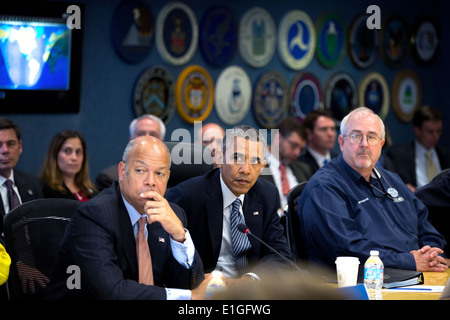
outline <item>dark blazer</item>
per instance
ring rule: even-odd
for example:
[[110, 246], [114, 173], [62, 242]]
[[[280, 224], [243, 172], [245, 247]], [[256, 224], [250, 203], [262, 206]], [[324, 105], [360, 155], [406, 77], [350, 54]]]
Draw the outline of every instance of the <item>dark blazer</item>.
[[[308, 147], [307, 149], [306, 147], [301, 154], [298, 159], [299, 161], [307, 164], [311, 169], [313, 174], [320, 168], [315, 159], [309, 151]], [[330, 150], [330, 155], [331, 159], [332, 159], [338, 156], [338, 153], [333, 150]]]
[[418, 199], [422, 201], [428, 209], [429, 219], [433, 225], [444, 237], [447, 242], [447, 246], [442, 249], [446, 252], [448, 251], [450, 240], [450, 171], [446, 173], [443, 173], [441, 177], [434, 179], [429, 183], [417, 189], [415, 193]]
[[[160, 223], [154, 223], [148, 226], [148, 242], [151, 254], [155, 286], [149, 286], [138, 283], [138, 270], [135, 239], [130, 219], [123, 201], [117, 181], [109, 188], [105, 190], [81, 206], [76, 212], [66, 230], [56, 268], [47, 291], [47, 299], [56, 299], [72, 298], [85, 299], [157, 299], [161, 300], [166, 298], [166, 293], [164, 287], [190, 289], [198, 285], [204, 279], [202, 262], [196, 252], [193, 265], [190, 269], [186, 269], [173, 258], [169, 236]], [[66, 268], [71, 265], [76, 265], [80, 267], [81, 275], [81, 289], [68, 289], [66, 283], [69, 275]], [[170, 205], [185, 226], [186, 218], [183, 210], [175, 204]]]
[[[220, 170], [216, 168], [199, 177], [192, 178], [170, 189], [167, 194], [167, 199], [181, 206], [186, 212], [188, 223], [188, 227], [196, 247], [201, 257], [206, 272], [211, 272], [216, 266], [220, 251], [222, 240], [223, 216], [223, 199], [220, 182]], [[287, 245], [277, 211], [280, 206], [278, 192], [274, 185], [263, 179], [259, 179], [245, 196], [243, 207], [245, 222], [251, 232], [271, 246], [284, 256], [291, 260], [292, 256]], [[252, 271], [257, 273], [259, 268], [267, 264], [286, 264], [283, 260], [249, 235], [252, 247], [248, 254], [249, 267], [256, 264]]]
[[[415, 145], [414, 141], [407, 143], [396, 145], [389, 148], [386, 152], [385, 157], [391, 161], [385, 163], [385, 169], [392, 171], [398, 174], [401, 178], [405, 184], [417, 185], [416, 176], [415, 165]], [[441, 168], [442, 169], [450, 168], [450, 150], [436, 145], [435, 149], [438, 156]]]
[[[306, 164], [299, 161], [293, 161], [289, 166], [289, 167], [292, 171], [298, 182], [299, 183], [309, 180], [313, 174], [312, 169]], [[262, 178], [274, 184], [275, 184], [275, 182], [272, 174], [271, 173], [270, 169], [267, 165], [263, 171], [263, 172], [260, 176], [260, 178]], [[293, 187], [295, 186], [291, 186], [291, 188]]]
[[[14, 180], [19, 192], [22, 203], [33, 200], [37, 199], [44, 198], [43, 191], [43, 185], [40, 179], [33, 175], [23, 172], [14, 169]], [[3, 218], [5, 215], [5, 211], [2, 200], [0, 203], [0, 232], [3, 232], [4, 228], [3, 223]]]

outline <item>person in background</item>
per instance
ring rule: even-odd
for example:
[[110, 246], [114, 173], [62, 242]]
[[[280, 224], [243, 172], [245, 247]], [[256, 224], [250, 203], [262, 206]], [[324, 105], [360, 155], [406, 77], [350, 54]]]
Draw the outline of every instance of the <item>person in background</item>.
[[[1, 196], [0, 211], [0, 233], [4, 233], [4, 227], [3, 223], [5, 215], [15, 208], [28, 201], [39, 199], [44, 197], [43, 190], [43, 185], [38, 177], [15, 169], [22, 151], [22, 146], [21, 133], [18, 125], [6, 118], [0, 118], [0, 192]], [[29, 259], [21, 259], [17, 264], [19, 275], [24, 282], [26, 292], [27, 284], [44, 283], [49, 280], [40, 271], [34, 268], [34, 262]], [[7, 293], [5, 287], [0, 287], [0, 300], [7, 298]], [[31, 274], [25, 271], [31, 268], [35, 269]]]
[[[43, 187], [42, 183], [38, 177], [15, 169], [22, 151], [22, 145], [20, 129], [17, 125], [8, 119], [4, 118], [0, 118], [0, 188], [1, 200], [0, 207], [0, 232], [4, 231], [3, 222], [3, 218], [10, 210], [24, 202], [45, 197], [43, 196]], [[9, 188], [7, 180], [11, 181]]]
[[278, 126], [278, 131], [272, 137], [272, 141], [267, 155], [268, 165], [261, 174], [261, 177], [275, 184], [279, 191], [281, 208], [284, 208], [287, 204], [287, 195], [291, 188], [302, 182], [309, 180], [312, 175], [312, 170], [308, 165], [298, 160], [299, 157], [306, 144], [307, 136], [304, 128], [300, 122], [294, 117], [289, 117], [282, 120]]
[[338, 155], [333, 149], [336, 142], [336, 123], [331, 113], [325, 110], [314, 110], [309, 113], [306, 116], [303, 124], [307, 133], [307, 146], [303, 151], [299, 158], [299, 160], [309, 165], [314, 173], [321, 167], [329, 162]]
[[2, 243], [0, 243], [0, 286], [2, 285], [8, 280], [10, 267], [11, 263], [11, 259], [9, 255], [6, 251]]
[[195, 245], [204, 264], [205, 272], [210, 272], [214, 270], [221, 270], [230, 282], [243, 281], [258, 278], [258, 272], [267, 268], [280, 268], [286, 270], [290, 268], [284, 260], [253, 238], [239, 231], [237, 227], [241, 223], [246, 224], [251, 232], [274, 248], [282, 255], [288, 259], [292, 258], [277, 211], [280, 207], [278, 192], [275, 186], [269, 182], [258, 178], [266, 164], [267, 145], [264, 138], [258, 130], [248, 126], [238, 126], [227, 130], [223, 141], [222, 154], [218, 155], [221, 159], [217, 167], [200, 176], [192, 178], [180, 183], [168, 191], [167, 199], [177, 204], [185, 210], [187, 217], [188, 227]]
[[447, 269], [447, 263], [442, 249], [446, 243], [444, 239], [429, 222], [427, 209], [396, 174], [375, 166], [380, 155], [385, 139], [384, 122], [371, 110], [362, 106], [351, 112], [342, 120], [339, 141], [341, 154], [327, 165], [318, 170], [308, 182], [298, 201], [298, 211], [301, 232], [307, 249], [309, 261], [335, 269], [335, 259], [339, 256], [357, 256], [361, 262], [368, 258], [370, 250], [378, 250], [385, 267], [409, 270], [442, 272]]
[[[145, 114], [141, 116], [132, 120], [129, 126], [129, 140], [133, 139], [140, 136], [152, 136], [164, 141], [166, 132], [166, 128], [164, 123], [161, 119], [156, 116], [149, 114]], [[105, 169], [98, 174], [95, 180], [96, 186], [99, 191], [109, 187], [112, 183], [118, 179], [118, 172], [117, 174], [118, 163], [110, 166]]]
[[394, 145], [388, 149], [385, 156], [390, 161], [386, 163], [386, 169], [397, 173], [412, 191], [426, 184], [437, 174], [442, 170], [450, 167], [450, 150], [444, 147], [438, 145], [439, 140], [442, 133], [443, 122], [441, 113], [435, 108], [428, 106], [420, 107], [414, 114], [413, 119], [413, 128], [416, 139], [410, 142]]
[[41, 172], [41, 178], [44, 184], [44, 196], [47, 198], [67, 198], [82, 201], [86, 201], [93, 197], [97, 192], [96, 185], [89, 179], [88, 157], [85, 139], [80, 132], [72, 130], [63, 130], [55, 135], [50, 144], [45, 158]]
[[450, 239], [450, 169], [445, 172], [442, 172], [429, 183], [417, 189], [415, 192], [416, 197], [423, 202], [428, 209], [430, 220], [439, 232], [443, 235], [447, 242], [447, 246], [443, 248], [444, 252], [448, 247]]
[[215, 160], [216, 154], [216, 150], [221, 148], [223, 139], [225, 132], [222, 127], [215, 123], [209, 123], [201, 126], [200, 130], [196, 134], [196, 139], [195, 143], [200, 144], [207, 147], [211, 150], [211, 155], [213, 159], [213, 164], [215, 168], [217, 165], [217, 161]]

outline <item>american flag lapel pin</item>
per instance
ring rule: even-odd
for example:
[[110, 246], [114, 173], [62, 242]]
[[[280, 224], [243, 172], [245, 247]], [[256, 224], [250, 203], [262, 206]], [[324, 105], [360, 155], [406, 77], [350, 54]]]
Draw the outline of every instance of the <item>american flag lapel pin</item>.
[[159, 242], [165, 243], [165, 239], [163, 237], [159, 237]]
[[255, 216], [259, 215], [259, 211], [254, 211], [253, 214]]

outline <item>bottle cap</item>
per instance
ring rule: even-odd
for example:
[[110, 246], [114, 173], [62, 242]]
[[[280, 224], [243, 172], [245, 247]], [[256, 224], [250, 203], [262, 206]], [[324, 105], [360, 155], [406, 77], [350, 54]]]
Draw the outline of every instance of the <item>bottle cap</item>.
[[378, 256], [379, 255], [379, 251], [377, 250], [371, 250], [370, 253], [371, 256], [374, 255]]
[[212, 276], [213, 277], [222, 277], [223, 275], [221, 271], [215, 270], [214, 271], [213, 270], [211, 274]]

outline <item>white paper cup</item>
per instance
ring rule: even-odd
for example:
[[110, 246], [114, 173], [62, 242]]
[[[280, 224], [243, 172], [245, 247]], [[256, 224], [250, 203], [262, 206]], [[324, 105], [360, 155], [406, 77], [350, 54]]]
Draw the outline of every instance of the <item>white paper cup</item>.
[[336, 261], [335, 261], [337, 273], [338, 287], [356, 286], [357, 282], [359, 264], [360, 264], [358, 257], [349, 257], [345, 256], [343, 257], [337, 257]]

